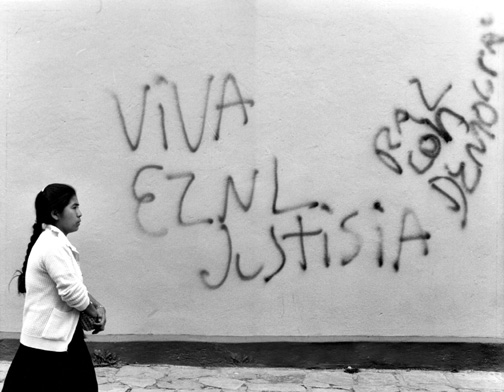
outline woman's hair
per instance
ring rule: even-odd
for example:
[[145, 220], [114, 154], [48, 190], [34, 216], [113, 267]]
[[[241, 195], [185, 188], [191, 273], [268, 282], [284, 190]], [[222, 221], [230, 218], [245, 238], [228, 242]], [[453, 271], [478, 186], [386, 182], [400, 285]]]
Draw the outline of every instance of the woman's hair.
[[26, 293], [25, 278], [28, 259], [33, 246], [42, 232], [43, 232], [43, 224], [54, 224], [55, 222], [51, 212], [61, 213], [68, 204], [69, 204], [72, 197], [76, 195], [75, 189], [68, 185], [62, 184], [51, 184], [37, 194], [35, 201], [35, 207], [36, 219], [33, 225], [33, 233], [30, 239], [23, 264], [22, 269], [17, 271], [18, 283], [18, 293]]

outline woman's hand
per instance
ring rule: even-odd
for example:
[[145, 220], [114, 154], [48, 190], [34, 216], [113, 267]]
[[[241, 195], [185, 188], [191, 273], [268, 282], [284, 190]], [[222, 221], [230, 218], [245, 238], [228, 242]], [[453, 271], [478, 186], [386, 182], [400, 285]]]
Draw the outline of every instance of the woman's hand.
[[106, 322], [106, 311], [104, 307], [90, 294], [92, 293], [88, 293], [90, 301], [90, 307], [92, 307], [94, 311], [97, 315], [93, 314], [92, 316], [96, 319], [94, 331], [91, 333], [95, 334], [100, 333], [98, 332], [104, 331]]
[[95, 327], [95, 328], [92, 334], [96, 334], [105, 330], [106, 318], [106, 311], [104, 307], [100, 306], [96, 308], [98, 315], [96, 318]]

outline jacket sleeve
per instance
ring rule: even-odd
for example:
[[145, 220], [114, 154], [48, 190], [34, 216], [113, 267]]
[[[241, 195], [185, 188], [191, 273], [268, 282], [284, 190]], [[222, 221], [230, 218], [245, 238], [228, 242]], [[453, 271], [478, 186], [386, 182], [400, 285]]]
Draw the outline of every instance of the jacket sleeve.
[[44, 258], [44, 264], [47, 272], [56, 285], [57, 290], [61, 299], [71, 307], [81, 311], [85, 310], [89, 305], [89, 298], [88, 291], [82, 280], [82, 275], [80, 269], [74, 260], [71, 250], [67, 247], [59, 244], [50, 248], [47, 252]]

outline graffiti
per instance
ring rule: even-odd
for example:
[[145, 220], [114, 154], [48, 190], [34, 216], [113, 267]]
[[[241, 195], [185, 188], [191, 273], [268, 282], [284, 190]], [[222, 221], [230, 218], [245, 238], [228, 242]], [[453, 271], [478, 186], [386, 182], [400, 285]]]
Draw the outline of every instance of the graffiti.
[[[261, 281], [267, 284], [294, 268], [304, 274], [313, 268], [336, 269], [351, 269], [370, 253], [373, 267], [398, 273], [404, 264], [406, 248], [423, 257], [428, 257], [431, 237], [412, 206], [393, 207], [375, 198], [365, 207], [341, 209], [336, 200], [323, 200], [308, 194], [304, 187], [291, 196], [282, 188], [279, 167], [281, 162], [273, 154], [267, 168], [253, 167], [239, 181], [222, 166], [214, 179], [188, 167], [177, 170], [168, 165], [151, 162], [136, 169], [131, 185], [135, 219], [139, 230], [147, 236], [168, 238], [172, 230], [202, 229], [222, 253], [211, 267], [198, 269], [199, 278], [204, 287], [213, 290], [219, 289], [233, 276], [242, 282]], [[504, 37], [487, 32], [481, 38], [482, 48], [474, 59], [480, 78], [470, 81], [474, 95], [469, 108], [461, 110], [448, 104], [447, 100], [458, 86], [449, 82], [430, 95], [420, 77], [410, 78], [409, 87], [417, 94], [421, 111], [402, 107], [394, 108], [392, 126], [382, 126], [374, 135], [373, 150], [378, 160], [395, 175], [400, 176], [408, 171], [443, 198], [448, 210], [456, 214], [462, 228], [466, 227], [469, 217], [469, 197], [480, 187], [488, 143], [495, 139], [494, 128], [499, 120], [498, 112], [493, 105], [496, 79], [499, 75], [491, 60], [496, 54], [496, 46], [504, 43]], [[139, 112], [127, 115], [118, 95], [113, 96], [121, 130], [128, 149], [137, 152], [146, 133], [153, 130], [162, 151], [183, 150], [196, 155], [205, 142], [222, 143], [226, 124], [223, 120], [228, 110], [233, 110], [233, 129], [247, 126], [256, 101], [247, 95], [235, 76], [228, 72], [220, 81], [220, 88], [214, 89], [219, 80], [212, 74], [205, 79], [201, 95], [200, 124], [196, 134], [189, 131], [178, 84], [160, 75], [140, 89]], [[255, 259], [239, 246], [245, 232], [236, 232], [234, 219], [238, 215], [243, 222], [253, 222], [252, 217], [259, 213], [264, 227], [252, 238], [260, 242], [252, 246], [267, 249], [267, 256]], [[464, 139], [461, 155], [447, 154], [447, 146]], [[167, 200], [174, 205], [169, 214], [161, 212], [160, 206]], [[492, 20], [483, 19], [480, 24], [485, 28], [492, 28]], [[384, 224], [385, 220], [390, 223], [393, 215], [395, 223], [392, 228]], [[155, 99], [160, 96], [169, 96], [169, 100]], [[204, 137], [211, 125], [210, 138]], [[152, 121], [146, 127], [146, 117]], [[183, 146], [173, 146], [174, 140]], [[204, 199], [214, 203], [199, 203]], [[264, 209], [258, 212], [258, 204]]]
[[[232, 261], [233, 252], [232, 247], [232, 242], [230, 234], [228, 229], [226, 225], [222, 224], [220, 228], [226, 234], [227, 242], [228, 255], [225, 273], [222, 279], [217, 284], [213, 284], [209, 283], [207, 278], [210, 276], [210, 272], [205, 269], [200, 270], [200, 276], [203, 282], [208, 288], [212, 289], [216, 289], [222, 286], [228, 277]], [[237, 257], [237, 269], [239, 269], [239, 257]]]
[[[476, 61], [481, 80], [472, 80], [471, 84], [475, 93], [474, 100], [468, 110], [470, 114], [463, 111], [459, 112], [447, 105], [443, 105], [443, 101], [454, 90], [451, 82], [441, 89], [436, 97], [428, 99], [424, 91], [424, 86], [419, 78], [412, 78], [408, 83], [416, 88], [422, 104], [427, 113], [415, 116], [413, 111], [403, 108], [394, 109], [394, 129], [384, 125], [375, 134], [373, 147], [375, 154], [382, 164], [396, 174], [401, 176], [408, 168], [421, 177], [426, 174], [432, 175], [426, 182], [435, 191], [449, 201], [448, 209], [460, 215], [460, 228], [465, 228], [468, 221], [468, 197], [478, 189], [483, 175], [483, 158], [487, 151], [487, 143], [495, 138], [492, 128], [499, 122], [498, 112], [492, 104], [491, 99], [494, 94], [494, 81], [499, 76], [497, 71], [490, 65], [492, 57], [498, 55], [494, 46], [504, 44], [504, 37], [491, 32], [482, 35], [481, 40], [483, 47], [478, 53]], [[467, 137], [471, 138], [465, 144], [459, 160], [454, 165], [446, 161], [454, 157], [443, 153], [448, 143], [454, 142], [454, 138], [462, 140]], [[406, 127], [420, 132], [414, 148], [408, 149], [403, 142]], [[481, 19], [481, 25], [487, 28], [492, 27], [492, 19]], [[435, 163], [444, 159], [444, 165], [435, 168]]]
[[[254, 107], [254, 99], [244, 98], [242, 95], [236, 79], [233, 74], [229, 74], [224, 77], [222, 84], [220, 102], [215, 105], [215, 109], [218, 113], [217, 123], [214, 132], [214, 140], [219, 140], [223, 116], [225, 110], [237, 107], [241, 108], [243, 119], [243, 125], [248, 124], [248, 116], [246, 106]], [[158, 75], [155, 79], [154, 85], [161, 89], [165, 85], [171, 90], [181, 131], [184, 137], [186, 147], [192, 153], [196, 153], [200, 147], [202, 142], [205, 129], [206, 120], [209, 109], [210, 91], [215, 77], [211, 74], [207, 80], [207, 87], [203, 107], [201, 127], [198, 139], [196, 143], [191, 143], [189, 137], [182, 110], [181, 100], [178, 91], [178, 86], [175, 82], [169, 81], [162, 75]], [[113, 93], [113, 98], [115, 102], [120, 121], [121, 127], [129, 147], [132, 151], [136, 151], [140, 146], [144, 126], [149, 94], [152, 89], [151, 85], [148, 84], [143, 87], [141, 111], [136, 138], [130, 135], [134, 132], [128, 127], [121, 101], [117, 95]], [[163, 102], [159, 102], [157, 105], [160, 116], [160, 122], [161, 140], [164, 150], [169, 151], [169, 143], [166, 125], [166, 111]], [[233, 99], [229, 98], [231, 86], [237, 98]]]
[[[310, 209], [318, 207], [320, 203], [316, 201], [307, 201], [299, 204], [281, 208], [277, 208], [277, 203], [279, 192], [278, 166], [278, 162], [276, 158], [274, 158], [274, 194], [272, 208], [272, 213], [276, 215], [296, 210], [303, 208], [310, 208]], [[330, 208], [325, 203], [320, 207], [330, 212]]]
[[163, 170], [163, 167], [158, 165], [146, 165], [138, 170], [134, 178], [132, 187], [133, 193], [133, 197], [137, 203], [135, 211], [135, 215], [138, 225], [143, 232], [155, 236], [165, 236], [168, 232], [168, 228], [163, 228], [154, 232], [147, 229], [142, 224], [139, 219], [141, 205], [154, 202], [156, 198], [155, 194], [150, 192], [139, 195], [136, 190], [137, 189], [136, 185], [138, 180], [144, 171], [149, 170], [157, 170], [155, 171]]
[[305, 250], [305, 237], [317, 236], [322, 233], [322, 229], [315, 230], [307, 232], [303, 230], [303, 222], [302, 217], [298, 215], [296, 218], [298, 223], [299, 231], [288, 233], [282, 235], [282, 239], [284, 240], [288, 238], [299, 238], [300, 249], [301, 253], [301, 258], [300, 265], [302, 270], [307, 270], [307, 262]]
[[[430, 233], [423, 230], [417, 217], [413, 210], [406, 208], [404, 211], [402, 216], [401, 233], [399, 240], [399, 249], [396, 260], [394, 262], [394, 268], [397, 272], [399, 269], [400, 259], [402, 248], [404, 242], [412, 241], [421, 240], [422, 247], [424, 256], [427, 256], [429, 252], [427, 240], [430, 239]], [[405, 233], [407, 227], [406, 224], [406, 220], [409, 216], [413, 219], [415, 227], [415, 232], [410, 234]]]
[[195, 174], [191, 172], [185, 173], [170, 174], [165, 177], [170, 180], [185, 178], [189, 179], [183, 191], [179, 201], [178, 216], [178, 221], [179, 225], [184, 226], [189, 226], [204, 223], [208, 224], [212, 224], [214, 220], [211, 218], [203, 218], [195, 220], [188, 222], [182, 219], [183, 211], [182, 213], [184, 203], [184, 199], [191, 185], [195, 179]]
[[253, 171], [252, 180], [252, 188], [250, 194], [249, 199], [247, 203], [242, 202], [237, 190], [234, 180], [232, 176], [228, 176], [226, 180], [226, 186], [225, 197], [223, 205], [223, 213], [219, 216], [219, 220], [222, 224], [225, 221], [227, 214], [229, 199], [230, 190], [232, 189], [234, 195], [236, 200], [243, 211], [246, 212], [249, 210], [252, 204], [255, 188], [256, 180], [258, 173], [257, 169]]
[[351, 262], [357, 257], [361, 250], [362, 244], [362, 237], [357, 233], [349, 229], [345, 226], [347, 221], [357, 216], [359, 211], [354, 211], [342, 219], [340, 226], [341, 230], [353, 236], [355, 241], [355, 250], [350, 256], [346, 256], [342, 258], [341, 263], [344, 266]]
[[[215, 197], [222, 202], [220, 207], [199, 217], [192, 213], [193, 201], [199, 197], [194, 190], [200, 178], [196, 171], [169, 171], [164, 166], [154, 163], [143, 165], [136, 171], [131, 185], [133, 198], [135, 202], [135, 217], [138, 227], [144, 234], [155, 237], [166, 237], [172, 227], [187, 229], [197, 225], [210, 226], [218, 225], [222, 246], [226, 249], [222, 272], [205, 269], [199, 270], [199, 276], [204, 286], [213, 290], [222, 287], [234, 269], [239, 280], [245, 282], [261, 279], [266, 283], [270, 282], [291, 264], [293, 244], [297, 244], [297, 264], [301, 271], [307, 271], [312, 262], [306, 248], [308, 241], [313, 246], [321, 246], [322, 259], [320, 265], [330, 269], [338, 257], [340, 267], [347, 267], [360, 255], [366, 242], [373, 243], [375, 239], [366, 239], [360, 231], [361, 223], [356, 222], [360, 212], [356, 210], [343, 214], [342, 218], [334, 220], [331, 227], [308, 227], [307, 218], [313, 223], [313, 213], [332, 217], [336, 212], [329, 203], [310, 197], [297, 196], [300, 201], [289, 204], [281, 201], [289, 198], [282, 197], [279, 174], [279, 160], [275, 155], [272, 159], [272, 171], [266, 174], [256, 169], [252, 169], [248, 186], [238, 185], [232, 175], [225, 175], [221, 194]], [[232, 202], [244, 215], [249, 213], [256, 197], [257, 179], [266, 176], [271, 182], [270, 217], [292, 216], [296, 224], [291, 230], [283, 229], [280, 233], [277, 225], [271, 224], [264, 237], [271, 248], [270, 260], [261, 262], [252, 270], [246, 270], [242, 259], [249, 259], [245, 253], [234, 250], [233, 232], [227, 223], [229, 208]], [[253, 107], [254, 100], [244, 98], [235, 77], [229, 73], [223, 80], [219, 103], [214, 106], [217, 113], [217, 120], [213, 136], [213, 141], [219, 141], [223, 114], [226, 109], [238, 107], [241, 111], [244, 127], [248, 122], [247, 107]], [[207, 79], [200, 132], [195, 143], [190, 141], [185, 123], [177, 84], [158, 75], [154, 87], [168, 86], [173, 94], [179, 126], [187, 150], [191, 153], [196, 153], [202, 144], [207, 114], [210, 107], [210, 91], [215, 77], [210, 75]], [[411, 209], [406, 209], [401, 218], [401, 232], [396, 236], [395, 255], [392, 266], [396, 273], [399, 269], [402, 249], [405, 243], [418, 240], [422, 243], [423, 255], [426, 255], [428, 235], [421, 227], [418, 218]], [[113, 96], [122, 130], [129, 148], [134, 152], [140, 148], [151, 86], [146, 84], [142, 89], [138, 128], [135, 137], [129, 128], [118, 96]], [[154, 229], [143, 211], [163, 199], [157, 187], [161, 182], [178, 183], [182, 184], [178, 194], [171, 193], [169, 198], [176, 201], [176, 215], [171, 217], [156, 216], [156, 223], [162, 226]], [[166, 124], [166, 105], [158, 103], [160, 143], [164, 151], [168, 151], [170, 146]], [[376, 230], [379, 242], [377, 265], [381, 268], [386, 264], [383, 228], [379, 226]], [[335, 230], [345, 237], [345, 247], [335, 258], [332, 239]], [[437, 148], [429, 147], [427, 138], [422, 150], [427, 155], [435, 155]], [[384, 215], [385, 209], [379, 200], [372, 203], [372, 209]], [[150, 188], [140, 184], [148, 177], [156, 177]], [[397, 122], [405, 121], [407, 113], [397, 112]], [[234, 90], [235, 98], [228, 98], [230, 87]], [[453, 199], [454, 207], [459, 207], [457, 200]], [[312, 215], [305, 218], [304, 210]]]
[[[315, 227], [307, 228], [302, 211], [307, 211], [313, 219], [313, 214], [334, 215], [334, 209], [326, 203], [312, 200], [294, 204], [281, 208], [277, 207], [281, 198], [278, 173], [279, 161], [273, 156], [272, 173], [261, 173], [256, 168], [252, 173], [247, 200], [244, 202], [238, 191], [233, 176], [226, 176], [223, 185], [221, 214], [217, 211], [207, 217], [195, 218], [189, 220], [184, 217], [184, 211], [192, 209], [186, 198], [192, 184], [199, 180], [194, 172], [172, 173], [165, 173], [165, 167], [157, 165], [146, 165], [140, 168], [135, 175], [132, 185], [133, 195], [137, 203], [136, 218], [140, 228], [144, 233], [154, 236], [167, 236], [169, 227], [177, 226], [185, 229], [195, 225], [211, 225], [219, 223], [219, 231], [224, 237], [224, 246], [228, 249], [223, 275], [216, 278], [215, 273], [203, 268], [199, 274], [202, 282], [209, 289], [219, 289], [228, 279], [233, 266], [239, 279], [243, 281], [251, 281], [261, 276], [266, 284], [283, 271], [285, 265], [290, 264], [286, 248], [290, 241], [298, 244], [298, 264], [301, 271], [306, 271], [311, 263], [306, 251], [306, 243], [321, 237], [322, 259], [320, 264], [329, 269], [334, 259], [333, 250], [329, 245], [331, 236], [337, 229], [346, 239], [345, 243], [352, 248], [340, 257], [340, 267], [347, 267], [361, 254], [365, 242], [372, 243], [374, 239], [366, 239], [360, 231], [363, 223], [353, 223], [360, 213], [358, 209], [347, 213], [339, 220], [333, 220], [333, 224], [329, 228]], [[271, 225], [268, 233], [264, 233], [269, 240], [273, 255], [269, 264], [277, 264], [274, 270], [269, 272], [267, 263], [263, 263], [251, 273], [243, 273], [242, 254], [233, 250], [233, 232], [226, 222], [228, 209], [232, 199], [228, 196], [233, 195], [242, 214], [248, 214], [254, 202], [256, 181], [260, 175], [267, 176], [271, 179], [271, 217], [282, 215], [295, 217], [295, 228], [279, 233], [275, 224]], [[169, 199], [178, 199], [176, 217], [166, 217], [165, 228], [150, 231], [142, 222], [142, 206], [155, 202], [159, 198], [154, 189], [142, 192], [137, 189], [139, 180], [150, 172], [156, 172], [160, 181], [185, 180], [185, 185], [178, 196], [171, 194]], [[396, 238], [396, 254], [392, 264], [394, 272], [398, 272], [404, 242], [420, 241], [423, 256], [428, 255], [428, 242], [430, 234], [422, 228], [419, 218], [411, 208], [405, 208], [400, 217], [400, 230]], [[378, 226], [379, 248], [377, 259], [379, 268], [385, 265], [383, 228]], [[384, 215], [385, 209], [380, 201], [375, 201], [370, 209]], [[161, 217], [157, 216], [157, 222]]]

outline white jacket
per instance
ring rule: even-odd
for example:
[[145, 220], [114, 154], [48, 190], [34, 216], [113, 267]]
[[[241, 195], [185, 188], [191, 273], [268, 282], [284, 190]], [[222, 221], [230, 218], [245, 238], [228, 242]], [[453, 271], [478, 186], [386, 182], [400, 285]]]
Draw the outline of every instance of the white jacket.
[[87, 289], [83, 282], [83, 277], [78, 262], [78, 252], [60, 230], [54, 226], [48, 224], [32, 248], [28, 261], [26, 273], [26, 292], [23, 316], [23, 323], [20, 342], [25, 346], [48, 351], [62, 352], [66, 351], [77, 326], [80, 312], [87, 308], [90, 302]]

